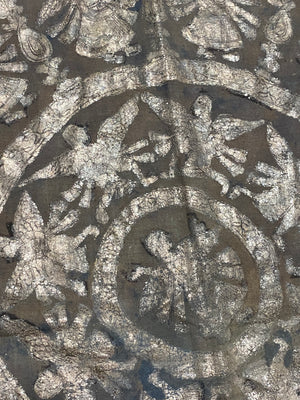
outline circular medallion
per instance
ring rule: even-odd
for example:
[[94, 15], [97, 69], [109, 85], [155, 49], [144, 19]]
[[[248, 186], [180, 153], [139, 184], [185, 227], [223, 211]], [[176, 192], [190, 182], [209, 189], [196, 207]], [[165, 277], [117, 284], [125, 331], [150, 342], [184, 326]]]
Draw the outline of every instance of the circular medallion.
[[[249, 322], [245, 325], [244, 332], [256, 331], [257, 324], [265, 324], [277, 315], [281, 306], [282, 297], [274, 245], [253, 224], [248, 218], [242, 215], [233, 207], [211, 199], [201, 190], [190, 187], [174, 187], [157, 189], [136, 198], [126, 207], [110, 226], [104, 236], [98, 254], [93, 279], [92, 293], [95, 312], [100, 321], [118, 334], [130, 350], [142, 357], [150, 359], [154, 365], [164, 368], [175, 375], [179, 374], [184, 377], [202, 376], [216, 376], [228, 373], [233, 366], [229, 361], [228, 348], [234, 349], [236, 340], [228, 331], [231, 321], [238, 323], [239, 318], [249, 318]], [[155, 312], [155, 317], [161, 324], [168, 323], [171, 313], [176, 313], [172, 329], [180, 335], [184, 334], [189, 311], [198, 327], [200, 336], [205, 340], [217, 339], [221, 343], [218, 348], [199, 350], [192, 353], [177, 342], [157, 335], [152, 328], [148, 329], [127, 313], [121, 281], [126, 278], [132, 284], [136, 283], [140, 285], [140, 293], [135, 303], [139, 314]], [[154, 260], [154, 266], [143, 266], [138, 264], [132, 267], [133, 262], [128, 262], [135, 252], [133, 248], [126, 248], [126, 239], [146, 217], [172, 209], [169, 215], [177, 215], [180, 208], [188, 209], [190, 216], [190, 234], [178, 240], [172, 240], [170, 233], [163, 229], [145, 228], [146, 234], [142, 239], [144, 248]], [[235, 239], [241, 242], [256, 268], [259, 296], [259, 302], [251, 315], [247, 314], [245, 276], [238, 253], [234, 249], [234, 239], [231, 246], [219, 244], [215, 256], [210, 254], [222, 229], [229, 230]], [[199, 215], [207, 220], [207, 224], [200, 220]], [[125, 264], [122, 260], [127, 251]], [[213, 290], [214, 296], [206, 295]]]

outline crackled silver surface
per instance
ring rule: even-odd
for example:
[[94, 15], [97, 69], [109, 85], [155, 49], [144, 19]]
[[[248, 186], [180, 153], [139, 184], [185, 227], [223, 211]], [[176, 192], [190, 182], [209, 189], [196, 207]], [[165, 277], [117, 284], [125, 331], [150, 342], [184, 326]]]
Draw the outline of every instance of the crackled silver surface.
[[94, 399], [141, 400], [298, 400], [300, 395], [300, 333], [299, 198], [300, 154], [299, 150], [300, 106], [300, 4], [293, 0], [0, 0], [0, 398], [4, 400], [46, 399], [90, 400]]

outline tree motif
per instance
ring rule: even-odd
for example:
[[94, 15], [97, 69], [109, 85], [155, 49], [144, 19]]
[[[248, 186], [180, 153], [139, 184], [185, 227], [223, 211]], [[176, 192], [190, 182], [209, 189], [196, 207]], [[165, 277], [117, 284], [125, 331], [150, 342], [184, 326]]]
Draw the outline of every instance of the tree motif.
[[139, 266], [127, 277], [131, 281], [137, 281], [141, 276], [146, 275], [147, 279], [140, 299], [139, 310], [142, 315], [155, 309], [158, 319], [163, 323], [169, 323], [172, 310], [176, 319], [175, 328], [178, 332], [186, 332], [188, 319], [186, 312], [188, 306], [196, 316], [200, 334], [204, 337], [216, 337], [223, 339], [231, 335], [227, 327], [241, 310], [246, 291], [245, 287], [241, 287], [244, 277], [239, 258], [232, 248], [226, 248], [214, 256], [210, 256], [210, 252], [218, 240], [217, 230], [207, 230], [205, 224], [198, 221], [193, 215], [190, 220], [190, 226], [193, 236], [185, 239], [175, 245], [171, 240], [170, 235], [163, 231], [153, 231], [146, 237], [145, 244], [146, 250], [160, 262], [156, 269]]
[[0, 256], [12, 258], [18, 256], [18, 261], [12, 276], [7, 282], [1, 305], [3, 309], [8, 309], [20, 301], [25, 299], [34, 291], [39, 300], [49, 303], [50, 297], [65, 299], [60, 287], [69, 287], [83, 297], [86, 293], [86, 288], [83, 281], [70, 279], [68, 272], [75, 271], [82, 273], [87, 273], [89, 267], [85, 254], [85, 247], [79, 247], [88, 235], [99, 235], [98, 229], [92, 226], [87, 227], [83, 232], [76, 237], [71, 237], [61, 233], [72, 227], [78, 220], [78, 212], [71, 211], [61, 220], [60, 216], [65, 208], [65, 204], [59, 203], [53, 207], [47, 225], [45, 225], [37, 207], [26, 191], [21, 199], [16, 212], [13, 227], [13, 238], [0, 237]]
[[108, 222], [108, 216], [106, 210], [114, 196], [119, 197], [133, 189], [136, 183], [130, 180], [124, 180], [119, 177], [119, 172], [130, 171], [137, 177], [142, 185], [147, 186], [156, 181], [157, 176], [145, 177], [139, 167], [138, 163], [154, 162], [161, 153], [160, 144], [165, 148], [166, 144], [166, 136], [157, 137], [150, 134], [150, 138], [157, 146], [153, 152], [145, 152], [141, 154], [136, 153], [150, 144], [146, 138], [137, 142], [130, 146], [123, 145], [123, 141], [128, 130], [138, 113], [138, 97], [134, 97], [122, 106], [116, 115], [103, 121], [98, 131], [96, 143], [89, 143], [89, 138], [86, 133], [85, 129], [71, 125], [63, 133], [64, 138], [73, 149], [64, 153], [43, 169], [37, 172], [23, 184], [39, 179], [52, 178], [59, 175], [69, 176], [73, 175], [77, 176], [76, 182], [70, 189], [63, 193], [63, 197], [70, 202], [77, 198], [83, 190], [84, 192], [79, 204], [82, 207], [89, 207], [92, 195], [92, 190], [95, 186], [103, 189], [103, 194], [97, 210], [97, 218], [99, 222], [104, 223]]
[[64, 309], [60, 304], [57, 308], [57, 319], [46, 316], [47, 321], [51, 327], [56, 329], [55, 336], [47, 335], [37, 328], [22, 320], [14, 320], [7, 316], [1, 316], [0, 321], [0, 327], [10, 334], [18, 336], [21, 342], [25, 344], [32, 356], [39, 360], [49, 362], [51, 366], [40, 373], [34, 387], [36, 393], [43, 399], [50, 399], [62, 391], [66, 399], [79, 400], [88, 400], [97, 399], [91, 388], [95, 382], [99, 382], [107, 392], [111, 394], [114, 399], [121, 399], [122, 388], [129, 388], [130, 385], [125, 373], [134, 367], [135, 360], [119, 362], [111, 359], [114, 354], [114, 347], [107, 335], [99, 331], [94, 331], [88, 336], [87, 329], [91, 319], [91, 312], [86, 306], [80, 305], [77, 316], [70, 325]]

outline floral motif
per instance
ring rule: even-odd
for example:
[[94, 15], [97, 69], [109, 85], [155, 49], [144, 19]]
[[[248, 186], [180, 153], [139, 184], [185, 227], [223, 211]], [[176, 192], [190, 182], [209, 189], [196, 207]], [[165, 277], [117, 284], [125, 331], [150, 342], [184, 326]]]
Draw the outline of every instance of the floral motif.
[[78, 212], [72, 211], [66, 214], [64, 218], [60, 220], [60, 214], [64, 211], [65, 207], [61, 202], [53, 207], [46, 227], [37, 207], [26, 191], [22, 197], [15, 215], [12, 238], [0, 237], [0, 247], [1, 255], [5, 257], [19, 257], [15, 270], [7, 283], [1, 305], [5, 309], [12, 307], [18, 302], [25, 299], [34, 291], [39, 300], [49, 302], [51, 297], [65, 299], [60, 287], [69, 287], [83, 297], [87, 292], [83, 281], [69, 279], [68, 272], [75, 271], [85, 273], [90, 269], [86, 259], [84, 247], [78, 247], [88, 235], [98, 236], [98, 228], [90, 226], [75, 238], [60, 233], [70, 228], [78, 221]]

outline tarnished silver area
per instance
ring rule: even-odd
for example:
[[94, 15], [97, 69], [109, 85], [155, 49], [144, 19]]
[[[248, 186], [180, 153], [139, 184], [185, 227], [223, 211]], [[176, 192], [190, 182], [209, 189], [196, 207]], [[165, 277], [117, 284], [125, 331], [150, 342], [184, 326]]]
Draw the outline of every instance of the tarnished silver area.
[[[42, 112], [40, 116], [32, 121], [29, 125], [4, 152], [1, 159], [0, 174], [1, 179], [0, 196], [0, 209], [4, 205], [11, 190], [20, 178], [26, 167], [34, 161], [43, 147], [67, 122], [82, 107], [86, 107], [106, 96], [120, 94], [127, 90], [142, 88], [146, 86], [159, 86], [167, 80], [178, 80], [182, 83], [225, 87], [249, 98], [253, 97], [254, 99], [291, 117], [300, 119], [300, 99], [272, 82], [252, 74], [248, 71], [237, 69], [233, 70], [225, 65], [214, 61], [196, 62], [192, 60], [183, 60], [178, 66], [178, 75], [165, 70], [165, 62], [158, 57], [154, 59], [139, 71], [139, 68], [130, 66], [120, 68], [107, 72], [93, 74], [82, 82], [81, 78], [64, 79], [60, 81], [54, 94], [52, 103]], [[6, 167], [13, 162], [15, 168]], [[9, 97], [5, 91], [5, 99]], [[23, 151], [23, 157], [18, 155]]]
[[291, 333], [295, 328], [289, 331], [279, 328], [265, 345], [265, 349], [272, 349], [273, 354], [271, 358], [264, 359], [260, 359], [249, 364], [245, 369], [242, 375], [244, 379], [243, 384], [243, 390], [246, 399], [259, 399], [268, 400], [274, 399], [279, 400], [286, 397], [296, 400], [299, 396], [300, 385], [299, 382], [299, 361], [297, 358], [298, 349], [294, 351]]

